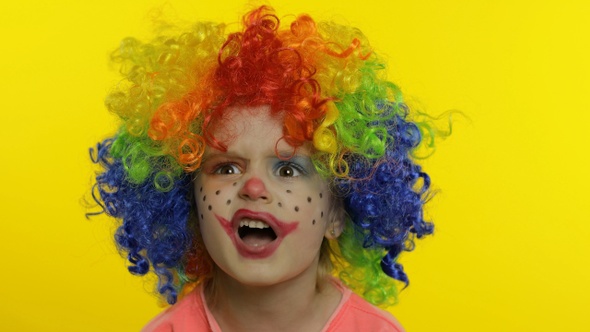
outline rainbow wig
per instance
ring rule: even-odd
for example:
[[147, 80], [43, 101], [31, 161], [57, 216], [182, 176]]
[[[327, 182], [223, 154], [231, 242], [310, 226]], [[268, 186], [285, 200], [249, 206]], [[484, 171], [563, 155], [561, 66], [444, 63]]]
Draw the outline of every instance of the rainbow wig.
[[91, 159], [103, 168], [96, 177], [93, 195], [103, 211], [121, 222], [115, 235], [117, 245], [127, 256], [130, 273], [144, 275], [152, 270], [158, 277], [157, 291], [172, 305], [186, 285], [207, 281], [211, 276], [212, 265], [200, 238], [192, 195], [192, 173], [199, 169], [205, 146], [225, 150], [224, 143], [214, 140], [213, 129], [228, 107], [270, 105], [271, 112], [284, 114], [284, 139], [295, 148], [309, 142], [315, 147], [312, 159], [317, 170], [330, 184], [334, 195], [341, 198], [346, 214], [346, 224], [342, 235], [330, 243], [335, 274], [348, 286], [374, 304], [388, 306], [398, 298], [394, 280], [408, 284], [408, 279], [397, 259], [401, 252], [412, 250], [414, 239], [433, 233], [433, 225], [423, 218], [423, 206], [429, 195], [430, 179], [414, 161], [413, 153], [429, 130], [428, 124], [413, 120], [399, 88], [385, 77], [385, 64], [371, 48], [366, 38], [358, 29], [333, 23], [316, 23], [309, 15], [300, 15], [284, 28], [271, 8], [264, 6], [244, 15], [242, 31], [227, 34], [224, 24], [200, 23], [183, 33], [169, 34], [162, 32], [148, 44], [131, 38], [123, 40], [120, 47], [112, 56], [124, 79], [106, 99], [106, 107], [121, 118], [122, 124], [118, 132], [91, 149]]

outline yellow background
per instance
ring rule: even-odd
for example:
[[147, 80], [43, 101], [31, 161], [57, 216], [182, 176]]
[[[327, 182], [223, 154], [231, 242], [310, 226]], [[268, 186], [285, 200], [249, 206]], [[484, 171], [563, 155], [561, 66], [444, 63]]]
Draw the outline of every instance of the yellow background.
[[[374, 0], [352, 1], [274, 1], [279, 15], [304, 12], [358, 26], [369, 36], [377, 50], [389, 57], [391, 76], [414, 101], [433, 114], [457, 108], [470, 118], [455, 118], [453, 136], [441, 143], [435, 155], [425, 163], [439, 192], [427, 210], [437, 226], [435, 235], [419, 243], [417, 250], [402, 257], [412, 285], [401, 293], [400, 304], [392, 310], [408, 331], [586, 331], [590, 292], [588, 190], [590, 165], [588, 147], [590, 52], [590, 6], [588, 1], [478, 1]], [[111, 242], [112, 222], [102, 217], [87, 221], [82, 200], [91, 184], [93, 170], [86, 150], [114, 129], [115, 120], [103, 107], [103, 98], [118, 77], [107, 65], [108, 54], [124, 36], [147, 36], [150, 10], [164, 0], [39, 1], [21, 0], [0, 3], [0, 159], [1, 210], [0, 231], [0, 331], [136, 331], [160, 310], [145, 281], [129, 274]], [[246, 8], [240, 0], [190, 1], [172, 0], [167, 2], [183, 20], [237, 21]]]

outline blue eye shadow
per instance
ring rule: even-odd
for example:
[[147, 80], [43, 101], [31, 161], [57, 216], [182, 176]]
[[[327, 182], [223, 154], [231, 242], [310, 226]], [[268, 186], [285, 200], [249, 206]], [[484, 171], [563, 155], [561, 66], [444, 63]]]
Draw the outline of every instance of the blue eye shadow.
[[274, 166], [275, 171], [282, 167], [289, 166], [296, 170], [303, 175], [308, 175], [314, 171], [315, 169], [309, 157], [301, 156], [296, 156], [292, 158], [287, 160], [276, 159], [278, 160]]

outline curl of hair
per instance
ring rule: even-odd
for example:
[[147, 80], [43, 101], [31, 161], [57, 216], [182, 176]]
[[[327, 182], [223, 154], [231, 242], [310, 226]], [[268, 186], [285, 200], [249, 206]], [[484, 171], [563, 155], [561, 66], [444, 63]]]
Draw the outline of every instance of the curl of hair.
[[123, 122], [118, 135], [99, 144], [91, 154], [91, 159], [105, 169], [96, 176], [95, 198], [106, 213], [122, 221], [115, 237], [120, 249], [127, 254], [130, 272], [143, 275], [151, 269], [159, 278], [158, 291], [173, 304], [185, 283], [202, 282], [211, 277], [212, 264], [201, 241], [191, 207], [192, 195], [190, 174], [199, 168], [206, 145], [223, 150], [227, 147], [214, 136], [217, 126], [223, 122], [227, 112], [240, 110], [234, 106], [254, 106], [269, 105], [271, 113], [284, 115], [284, 139], [295, 148], [309, 142], [316, 148], [312, 158], [317, 171], [330, 182], [336, 195], [341, 196], [348, 216], [347, 225], [334, 250], [341, 257], [335, 271], [347, 285], [373, 303], [386, 306], [396, 301], [395, 279], [408, 284], [408, 278], [396, 260], [400, 253], [412, 249], [414, 239], [432, 233], [433, 225], [423, 219], [423, 208], [431, 180], [411, 158], [424, 133], [431, 133], [427, 123], [410, 122], [408, 108], [404, 103], [400, 89], [385, 78], [385, 64], [371, 48], [366, 38], [358, 29], [331, 23], [317, 23], [307, 15], [300, 15], [286, 28], [281, 27], [280, 21], [271, 8], [263, 6], [245, 15], [242, 30], [225, 35], [224, 25], [198, 24], [187, 32], [175, 35], [163, 33], [147, 44], [131, 38], [125, 39], [112, 57], [125, 79], [106, 99], [107, 108], [117, 114]]
[[[421, 137], [418, 127], [413, 123], [406, 121], [402, 115], [397, 115], [386, 122], [389, 136], [384, 156], [374, 159], [350, 155], [345, 156], [349, 165], [349, 179], [337, 179], [335, 186], [344, 200], [345, 208], [350, 218], [350, 226], [342, 236], [339, 242], [342, 255], [348, 263], [341, 269], [340, 276], [349, 286], [365, 296], [371, 303], [387, 305], [396, 298], [385, 294], [396, 294], [395, 285], [388, 280], [386, 276], [409, 284], [409, 280], [402, 267], [396, 260], [401, 251], [412, 251], [414, 237], [420, 238], [433, 232], [433, 224], [423, 219], [423, 207], [430, 184], [430, 178], [410, 157], [411, 151], [417, 147]], [[389, 107], [384, 105], [384, 112]], [[376, 271], [375, 266], [382, 267]], [[380, 262], [376, 264], [377, 257]]]
[[173, 272], [182, 261], [192, 242], [192, 234], [187, 231], [187, 223], [190, 210], [189, 194], [191, 187], [190, 175], [185, 174], [174, 180], [164, 175], [163, 181], [159, 172], [148, 173], [144, 182], [139, 184], [129, 177], [128, 168], [122, 159], [113, 155], [114, 144], [122, 139], [120, 135], [115, 140], [108, 139], [97, 145], [95, 162], [99, 163], [105, 170], [96, 177], [95, 188], [99, 195], [99, 201], [107, 214], [122, 221], [115, 234], [115, 240], [120, 250], [127, 253], [127, 258], [130, 263], [129, 270], [132, 274], [145, 275], [152, 266], [159, 278], [158, 291], [166, 296], [169, 302], [174, 302], [177, 294]]

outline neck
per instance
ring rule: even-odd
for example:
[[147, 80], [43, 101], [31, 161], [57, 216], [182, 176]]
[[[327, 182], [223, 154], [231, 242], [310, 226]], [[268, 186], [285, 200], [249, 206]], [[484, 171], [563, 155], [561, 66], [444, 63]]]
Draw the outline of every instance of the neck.
[[271, 285], [246, 285], [242, 284], [218, 269], [215, 283], [207, 294], [207, 301], [211, 311], [223, 331], [310, 331], [321, 330], [339, 303], [341, 296], [340, 292], [328, 280], [318, 280], [316, 269], [292, 279], [287, 280]]

